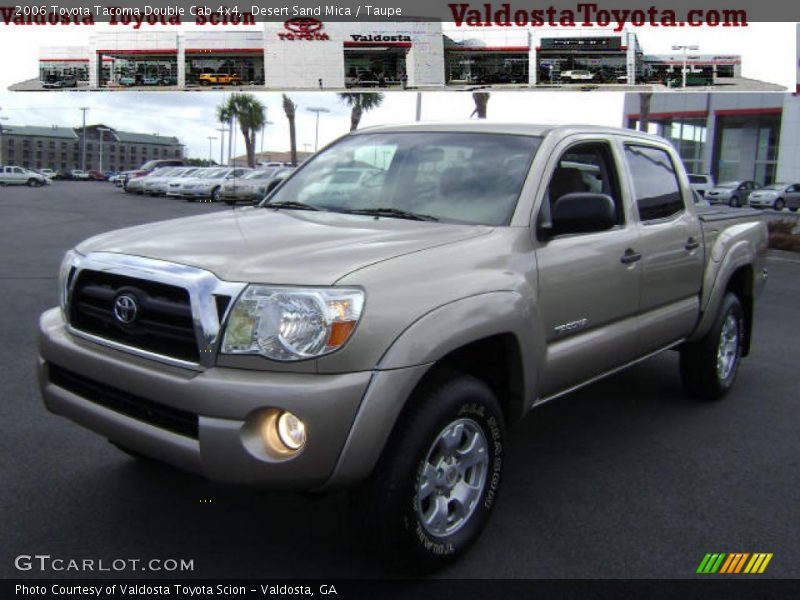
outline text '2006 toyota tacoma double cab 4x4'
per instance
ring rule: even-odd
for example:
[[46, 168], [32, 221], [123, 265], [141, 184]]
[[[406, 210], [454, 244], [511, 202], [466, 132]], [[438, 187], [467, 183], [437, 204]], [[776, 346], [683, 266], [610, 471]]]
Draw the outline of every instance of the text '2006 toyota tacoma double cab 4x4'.
[[60, 273], [61, 305], [41, 316], [39, 373], [46, 407], [112, 440], [116, 445], [222, 482], [301, 490], [352, 488], [358, 513], [385, 552], [434, 568], [460, 554], [478, 537], [496, 501], [504, 462], [506, 428], [539, 404], [666, 349], [679, 348], [682, 380], [688, 393], [700, 399], [718, 399], [730, 389], [751, 341], [754, 303], [765, 282], [766, 227], [752, 212], [713, 208], [698, 214], [688, 179], [672, 146], [659, 138], [622, 129], [469, 123], [380, 127], [351, 133], [324, 149], [284, 181], [258, 206], [130, 228], [90, 238], [66, 254]]

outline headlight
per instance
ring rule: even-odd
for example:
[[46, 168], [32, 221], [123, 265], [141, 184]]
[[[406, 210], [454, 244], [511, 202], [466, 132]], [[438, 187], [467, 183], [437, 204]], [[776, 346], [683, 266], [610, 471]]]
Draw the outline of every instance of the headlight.
[[271, 359], [281, 361], [293, 361], [322, 356], [336, 350], [345, 344], [354, 330], [360, 318], [364, 304], [364, 294], [362, 290], [347, 288], [281, 288], [258, 285], [250, 285], [238, 299], [229, 317], [222, 345], [222, 354], [260, 354]]
[[59, 304], [63, 312], [66, 308], [68, 287], [71, 282], [71, 278], [74, 274], [73, 269], [77, 264], [80, 254], [73, 250], [69, 250], [65, 254], [60, 265], [58, 278], [59, 292]]

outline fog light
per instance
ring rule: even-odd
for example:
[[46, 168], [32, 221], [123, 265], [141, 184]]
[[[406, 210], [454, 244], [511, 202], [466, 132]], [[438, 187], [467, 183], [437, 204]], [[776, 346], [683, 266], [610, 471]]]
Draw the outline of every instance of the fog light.
[[293, 414], [285, 411], [279, 417], [277, 423], [277, 430], [281, 441], [289, 450], [296, 451], [303, 447], [306, 441], [305, 425], [300, 419]]

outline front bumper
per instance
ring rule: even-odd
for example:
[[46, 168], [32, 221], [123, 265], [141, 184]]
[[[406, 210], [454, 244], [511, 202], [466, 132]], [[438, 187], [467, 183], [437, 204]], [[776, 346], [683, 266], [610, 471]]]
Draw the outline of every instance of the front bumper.
[[209, 198], [211, 195], [211, 189], [180, 189], [179, 196], [183, 198]]
[[[330, 485], [334, 471], [348, 481], [366, 476], [382, 446], [366, 453], [362, 451], [344, 468], [336, 466], [346, 444], [350, 447], [358, 444], [350, 438], [362, 401], [375, 375], [372, 371], [329, 375], [259, 371], [216, 367], [199, 372], [161, 364], [75, 337], [68, 332], [60, 310], [56, 308], [45, 312], [40, 319], [38, 375], [41, 393], [47, 408], [121, 445], [146, 455], [216, 481], [269, 488], [314, 489]], [[176, 433], [151, 422], [114, 410], [63, 387], [50, 376], [59, 369], [141, 399], [152, 407], [152, 403], [196, 417], [196, 436]], [[305, 422], [308, 440], [302, 451], [288, 459], [271, 457], [252, 433], [252, 423], [268, 408], [288, 409]], [[383, 403], [396, 400], [387, 391], [404, 394], [417, 379], [417, 369], [386, 372], [377, 386]]]
[[756, 198], [756, 199], [751, 198], [748, 203], [750, 207], [755, 208], [770, 208], [774, 206], [777, 200], [775, 199], [760, 199]]

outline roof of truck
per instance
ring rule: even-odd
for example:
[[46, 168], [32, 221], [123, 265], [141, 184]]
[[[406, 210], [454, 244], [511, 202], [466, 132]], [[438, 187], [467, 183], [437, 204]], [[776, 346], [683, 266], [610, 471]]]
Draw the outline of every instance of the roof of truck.
[[484, 120], [471, 120], [467, 121], [419, 122], [405, 124], [383, 125], [370, 127], [357, 130], [353, 134], [374, 133], [383, 132], [388, 133], [405, 132], [476, 132], [540, 136], [558, 132], [563, 135], [578, 133], [623, 134], [630, 137], [637, 137], [650, 140], [661, 139], [653, 135], [623, 128], [575, 124], [565, 125], [555, 124], [503, 123]]

